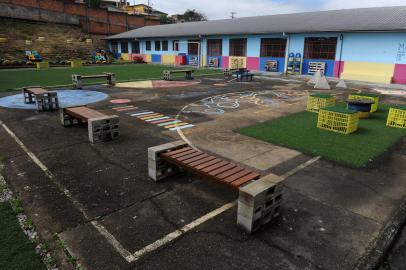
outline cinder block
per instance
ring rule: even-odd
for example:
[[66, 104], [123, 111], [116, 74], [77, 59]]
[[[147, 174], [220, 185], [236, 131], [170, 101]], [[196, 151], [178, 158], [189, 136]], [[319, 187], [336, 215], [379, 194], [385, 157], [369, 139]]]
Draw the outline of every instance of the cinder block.
[[80, 75], [74, 74], [72, 76], [72, 83], [74, 88], [81, 89], [82, 87], [82, 80]]
[[265, 224], [269, 222], [280, 214], [280, 210], [283, 199], [283, 191], [282, 178], [273, 174], [270, 174], [256, 181], [246, 185], [240, 188], [239, 193], [238, 205], [237, 224], [243, 228], [248, 232], [251, 233], [255, 231]]
[[119, 131], [119, 117], [114, 115], [110, 116], [106, 116], [94, 118], [88, 120], [88, 125], [89, 141], [92, 143], [109, 140], [113, 140], [118, 138], [120, 134]]
[[163, 179], [174, 175], [182, 171], [181, 169], [175, 166], [170, 164], [163, 160], [159, 158], [159, 154], [166, 152], [171, 151], [187, 146], [187, 144], [183, 141], [179, 140], [179, 141], [172, 142], [157, 146], [148, 148], [148, 167], [149, 177], [155, 181], [159, 181]]
[[65, 127], [75, 125], [80, 123], [81, 122], [77, 119], [71, 116], [65, 112], [65, 108], [60, 108], [59, 110], [60, 120], [61, 124]]

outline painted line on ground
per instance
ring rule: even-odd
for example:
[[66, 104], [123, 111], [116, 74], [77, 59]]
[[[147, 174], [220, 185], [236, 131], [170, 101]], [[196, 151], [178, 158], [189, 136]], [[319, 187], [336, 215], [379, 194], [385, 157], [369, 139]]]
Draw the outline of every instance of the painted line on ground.
[[184, 129], [192, 127], [194, 127], [194, 126], [193, 124], [189, 124], [187, 125], [181, 126], [168, 129], [171, 131], [175, 131], [180, 129]]
[[[0, 119], [0, 124], [4, 129], [10, 136], [22, 149], [31, 159], [45, 174], [57, 187], [73, 204], [82, 214], [87, 221], [91, 220], [86, 213], [82, 204], [74, 198], [68, 189], [62, 184], [55, 180], [55, 177], [49, 169], [37, 158], [35, 154], [28, 149], [25, 145], [16, 135], [13, 131], [11, 131]], [[124, 248], [122, 246], [103, 226], [96, 221], [91, 221], [91, 223], [96, 230], [100, 232], [115, 249], [128, 263], [135, 260], [132, 254]]]
[[[167, 116], [163, 116], [165, 117], [160, 117], [152, 119], [148, 119], [144, 121], [149, 122], [153, 123], [151, 124], [155, 124], [157, 123], [167, 121], [171, 119]], [[163, 120], [165, 121], [162, 121]]]
[[135, 116], [149, 114], [154, 113], [150, 111], [146, 112], [133, 114], [131, 114], [131, 116]]
[[301, 164], [295, 168], [287, 172], [281, 176], [284, 180], [285, 179], [291, 176], [301, 170], [309, 166], [317, 161], [321, 158], [321, 156], [317, 156]]
[[130, 108], [119, 109], [115, 110], [121, 112], [123, 111], [127, 111], [137, 109], [137, 107], [128, 107]]
[[161, 114], [157, 114], [155, 115], [142, 117], [138, 117], [141, 119], [145, 121], [151, 119], [155, 119], [160, 117], [164, 117], [165, 116]]
[[167, 129], [176, 127], [186, 125], [188, 125], [188, 123], [183, 122], [179, 123], [170, 125], [164, 126], [165, 129], [166, 127]]
[[172, 124], [178, 123], [182, 122], [179, 120], [174, 120], [176, 121], [171, 121], [158, 124], [156, 125], [159, 126], [164, 126]]
[[236, 201], [225, 204], [222, 206], [195, 220], [179, 229], [150, 244], [139, 250], [133, 253], [134, 260], [138, 260], [143, 256], [173, 241], [184, 234], [198, 226], [212, 219], [222, 213], [228, 210], [236, 205]]

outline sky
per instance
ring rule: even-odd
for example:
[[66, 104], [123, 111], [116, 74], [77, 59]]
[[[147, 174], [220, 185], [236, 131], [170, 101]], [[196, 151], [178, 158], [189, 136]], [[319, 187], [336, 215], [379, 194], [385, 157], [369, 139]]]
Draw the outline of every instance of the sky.
[[[195, 9], [205, 14], [209, 20], [230, 18], [230, 12], [236, 12], [236, 17], [241, 17], [262, 15], [288, 13], [323, 10], [369, 7], [372, 7], [406, 5], [406, 0], [149, 0], [153, 8], [170, 14], [175, 14], [182, 13], [187, 9]], [[145, 0], [139, 1], [135, 0], [130, 0], [131, 3], [144, 4], [149, 2]]]

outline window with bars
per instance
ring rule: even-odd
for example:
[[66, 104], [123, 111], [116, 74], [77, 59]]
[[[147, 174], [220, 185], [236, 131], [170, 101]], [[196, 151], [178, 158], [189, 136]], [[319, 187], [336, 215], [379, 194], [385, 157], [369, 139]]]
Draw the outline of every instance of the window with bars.
[[230, 49], [229, 55], [232, 56], [246, 56], [247, 40], [248, 39], [230, 39]]
[[161, 41], [155, 41], [155, 51], [160, 51], [161, 49]]
[[179, 51], [179, 40], [173, 40], [172, 42], [173, 48], [172, 46], [173, 50], [174, 51]]
[[168, 41], [167, 40], [163, 40], [162, 43], [162, 50], [164, 51], [168, 51]]
[[151, 51], [151, 41], [146, 41], [146, 51]]
[[112, 47], [112, 51], [113, 53], [117, 53], [118, 51], [118, 43], [116, 42], [112, 42], [111, 47]]
[[207, 55], [210, 56], [222, 56], [222, 39], [208, 39], [207, 42]]
[[121, 42], [121, 53], [128, 53], [128, 42]]
[[199, 42], [199, 40], [189, 40], [188, 43], [188, 54], [191, 55], [198, 55], [199, 53], [199, 44], [196, 42]]
[[132, 53], [134, 53], [139, 54], [140, 52], [140, 46], [138, 41], [133, 41], [132, 44]]
[[286, 51], [286, 39], [266, 38], [262, 38], [261, 41], [261, 49], [260, 56], [263, 57], [270, 57], [281, 58], [285, 57]]
[[334, 60], [336, 55], [337, 42], [337, 38], [306, 38], [305, 41], [305, 45], [304, 58], [309, 59], [315, 59]]

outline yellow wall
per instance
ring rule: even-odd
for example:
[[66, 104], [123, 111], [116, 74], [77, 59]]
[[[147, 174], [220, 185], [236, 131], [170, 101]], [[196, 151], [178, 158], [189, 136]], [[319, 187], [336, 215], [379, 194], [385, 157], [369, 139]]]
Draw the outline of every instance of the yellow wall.
[[139, 5], [135, 6], [130, 6], [126, 7], [127, 12], [128, 11], [132, 11], [142, 13], [148, 13], [148, 11], [146, 7], [147, 6], [142, 5]]
[[366, 62], [357, 62], [345, 61], [344, 67], [344, 71], [341, 76], [342, 79], [351, 80], [355, 80], [372, 82], [389, 84], [391, 83], [394, 72], [395, 65], [393, 64], [376, 63]]
[[173, 65], [175, 64], [175, 55], [162, 55], [161, 59], [162, 64]]
[[145, 54], [145, 62], [149, 63], [153, 61], [151, 59], [151, 54]]
[[242, 57], [230, 56], [229, 59], [229, 68], [246, 68], [246, 57]]
[[129, 61], [130, 59], [129, 54], [127, 53], [121, 53], [121, 58], [124, 60]]

